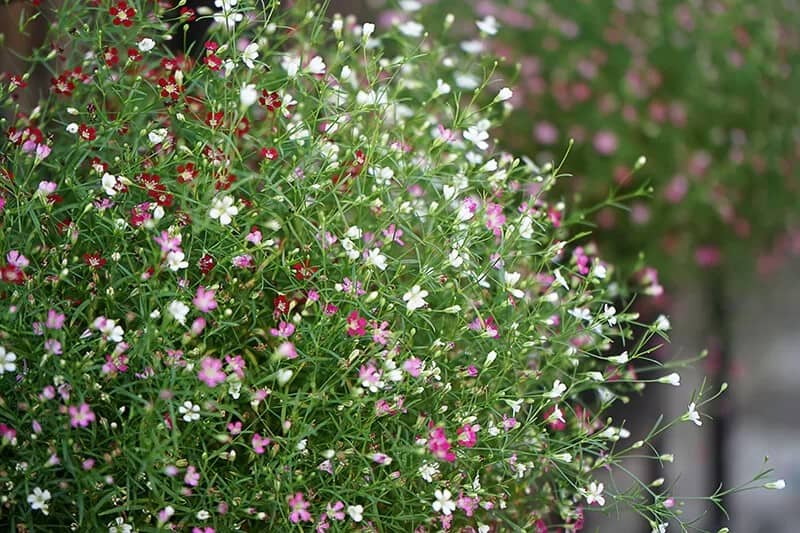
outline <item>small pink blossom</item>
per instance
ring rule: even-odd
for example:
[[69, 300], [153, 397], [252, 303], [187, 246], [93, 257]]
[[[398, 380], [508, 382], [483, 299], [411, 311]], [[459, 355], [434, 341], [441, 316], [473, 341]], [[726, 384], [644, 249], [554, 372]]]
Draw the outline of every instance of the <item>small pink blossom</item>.
[[279, 328], [271, 328], [270, 333], [272, 336], [286, 338], [290, 337], [295, 331], [295, 326], [290, 322], [280, 321], [278, 327]]
[[198, 373], [198, 378], [208, 386], [212, 388], [225, 381], [227, 376], [222, 370], [223, 364], [220, 359], [209, 357], [204, 357], [200, 363], [201, 369]]
[[200, 312], [207, 313], [217, 308], [217, 303], [215, 299], [215, 291], [201, 286], [200, 285], [197, 289], [196, 295], [192, 301], [195, 306]]
[[189, 465], [184, 476], [184, 483], [188, 486], [195, 487], [198, 485], [200, 478], [200, 474], [194, 466]]
[[265, 453], [267, 447], [271, 443], [271, 439], [266, 437], [262, 437], [259, 433], [255, 433], [253, 436], [251, 441], [253, 449], [256, 454], [261, 454]]
[[91, 411], [90, 407], [87, 403], [83, 403], [78, 406], [69, 406], [68, 411], [71, 418], [71, 425], [73, 428], [82, 427], [87, 427], [92, 422], [96, 420], [95, 414]]
[[307, 510], [310, 504], [304, 500], [303, 492], [297, 492], [294, 496], [290, 497], [288, 503], [290, 510], [290, 520], [292, 523], [307, 522], [312, 520], [310, 513]]

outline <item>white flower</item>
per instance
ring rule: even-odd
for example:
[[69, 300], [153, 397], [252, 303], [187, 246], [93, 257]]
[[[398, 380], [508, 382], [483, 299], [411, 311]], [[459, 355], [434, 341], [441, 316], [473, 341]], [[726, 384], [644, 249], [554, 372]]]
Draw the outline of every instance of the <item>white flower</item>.
[[297, 74], [299, 70], [300, 66], [300, 58], [295, 56], [290, 56], [286, 55], [281, 62], [282, 68], [286, 71], [289, 78], [294, 78]]
[[442, 95], [448, 95], [451, 91], [451, 86], [442, 80], [437, 78], [437, 86], [434, 92], [432, 97], [435, 98]]
[[774, 482], [769, 482], [763, 485], [765, 489], [778, 490], [783, 490], [786, 486], [785, 480], [781, 479], [778, 480]]
[[400, 0], [399, 5], [403, 11], [410, 12], [418, 11], [421, 7], [421, 3], [416, 0]]
[[408, 311], [410, 312], [428, 305], [424, 298], [428, 296], [428, 291], [423, 289], [418, 285], [414, 285], [411, 290], [405, 293], [402, 299], [407, 302], [406, 306]]
[[591, 312], [586, 308], [574, 308], [569, 310], [568, 309], [568, 313], [577, 319], [586, 321], [591, 322], [592, 318]]
[[546, 421], [548, 423], [552, 423], [557, 421], [565, 424], [565, 420], [563, 416], [563, 413], [556, 404], [552, 413], [548, 417]]
[[651, 533], [666, 533], [668, 527], [668, 523], [660, 523], [658, 524], [653, 524], [653, 527]]
[[698, 426], [702, 426], [702, 421], [698, 412], [696, 409], [696, 405], [694, 401], [688, 405], [688, 412], [684, 415], [685, 419], [693, 422]]
[[242, 107], [246, 109], [255, 104], [258, 99], [258, 92], [256, 88], [255, 84], [243, 84], [240, 90], [240, 102]]
[[671, 329], [671, 324], [667, 317], [663, 315], [659, 315], [655, 321], [654, 326], [657, 331], [666, 331]]
[[109, 173], [104, 173], [104, 174], [101, 180], [102, 187], [107, 195], [112, 196], [116, 195], [117, 193], [116, 187], [117, 183], [117, 177]]
[[186, 321], [186, 317], [190, 309], [186, 304], [177, 300], [173, 300], [169, 305], [167, 310], [174, 319], [181, 324], [185, 325]]
[[668, 375], [658, 379], [657, 382], [662, 383], [669, 384], [673, 386], [680, 386], [680, 375], [677, 373], [672, 373]]
[[464, 90], [473, 90], [477, 88], [480, 84], [480, 80], [476, 76], [466, 73], [457, 72], [453, 74], [456, 85], [460, 88]]
[[603, 483], [597, 483], [593, 481], [590, 483], [588, 488], [581, 490], [586, 499], [587, 504], [591, 505], [595, 502], [601, 506], [605, 505], [605, 499], [602, 495], [604, 488]]
[[503, 102], [509, 100], [514, 95], [511, 89], [507, 87], [503, 87], [498, 93], [493, 102]]
[[347, 509], [347, 513], [354, 522], [361, 522], [363, 518], [363, 506], [359, 505], [348, 505]]
[[283, 386], [290, 381], [293, 375], [293, 371], [290, 369], [280, 369], [276, 374], [276, 379], [279, 385]]
[[306, 67], [307, 72], [313, 75], [320, 75], [325, 73], [326, 69], [326, 65], [323, 60], [320, 56], [314, 56]]
[[101, 316], [96, 318], [93, 325], [103, 336], [114, 342], [118, 343], [122, 341], [124, 332], [123, 327], [116, 325], [115, 321]]
[[366, 261], [367, 266], [374, 266], [383, 272], [387, 268], [386, 261], [387, 260], [386, 256], [382, 254], [380, 248], [373, 248], [368, 254]]
[[408, 21], [398, 26], [398, 30], [404, 35], [410, 37], [420, 37], [424, 30], [424, 26], [416, 21]]
[[152, 131], [148, 134], [148, 138], [153, 145], [159, 144], [163, 142], [167, 138], [168, 134], [168, 130], [165, 128], [160, 128]]
[[486, 141], [489, 137], [489, 135], [486, 131], [473, 126], [469, 128], [463, 133], [463, 137], [467, 140], [473, 143], [478, 149], [482, 150], [486, 150], [489, 146]]
[[554, 398], [560, 398], [567, 389], [567, 386], [560, 382], [560, 380], [555, 380], [552, 390], [545, 395], [548, 398], [556, 399]]
[[186, 401], [178, 409], [179, 413], [183, 415], [183, 421], [190, 422], [195, 421], [200, 419], [200, 407], [190, 401]]
[[259, 48], [258, 43], [252, 42], [242, 51], [241, 60], [249, 69], [253, 69], [255, 66], [254, 61], [258, 58], [259, 54], [258, 48]]
[[67, 125], [65, 129], [68, 133], [75, 134], [79, 131], [79, 127], [76, 123], [72, 122]]
[[138, 41], [138, 47], [140, 51], [144, 53], [148, 52], [154, 48], [156, 43], [153, 39], [146, 37]]
[[495, 17], [490, 15], [481, 20], [476, 21], [476, 25], [480, 31], [489, 35], [495, 35], [498, 31], [498, 26], [497, 21]]
[[0, 375], [2, 375], [6, 372], [13, 372], [16, 368], [16, 355], [12, 352], [8, 351], [2, 346], [0, 346]]
[[233, 12], [234, 7], [238, 2], [238, 0], [215, 0], [215, 6], [221, 10], [221, 11], [213, 15], [214, 20], [217, 24], [222, 25], [229, 31], [234, 29], [237, 23], [243, 20], [243, 13]]
[[109, 533], [132, 533], [134, 528], [130, 524], [126, 523], [122, 517], [117, 517], [114, 522], [108, 524], [109, 529], [108, 530]]
[[231, 223], [232, 217], [238, 214], [238, 208], [232, 204], [234, 204], [234, 198], [229, 195], [222, 198], [217, 197], [212, 200], [212, 207], [209, 212], [209, 216], [213, 219], [218, 219], [222, 225], [227, 225]]
[[524, 296], [524, 292], [522, 290], [515, 288], [515, 286], [521, 278], [521, 274], [517, 272], [504, 272], [504, 279], [506, 286], [506, 290], [516, 298], [521, 298]]
[[425, 481], [429, 483], [433, 481], [433, 477], [439, 473], [439, 467], [437, 463], [428, 463], [426, 462], [421, 465], [418, 470], [421, 476]]
[[621, 365], [627, 363], [629, 360], [629, 355], [627, 351], [623, 351], [620, 355], [616, 356], [612, 356], [608, 358], [610, 362]]
[[47, 490], [43, 490], [38, 486], [34, 488], [32, 493], [27, 496], [27, 500], [33, 510], [40, 510], [45, 515], [49, 514], [48, 502], [51, 498], [51, 493]]
[[176, 272], [181, 269], [184, 269], [188, 267], [188, 261], [185, 261], [185, 256], [184, 252], [180, 251], [169, 251], [166, 257], [166, 262], [169, 269]]
[[606, 303], [604, 306], [603, 316], [606, 320], [610, 327], [616, 325], [617, 321], [616, 314], [616, 310], [614, 306], [610, 306]]
[[459, 268], [464, 264], [464, 259], [459, 250], [455, 249], [452, 249], [448, 257], [451, 266], [455, 268]]
[[478, 40], [470, 40], [461, 42], [460, 46], [463, 51], [468, 54], [473, 55], [480, 53], [484, 50], [484, 45], [482, 41]]
[[554, 273], [555, 281], [565, 289], [569, 290], [569, 286], [560, 271], [560, 269], [558, 269], [554, 271]]
[[374, 32], [376, 26], [372, 23], [364, 23], [362, 26], [362, 36], [364, 40], [369, 39]]
[[450, 491], [446, 489], [442, 491], [437, 489], [434, 494], [436, 499], [432, 505], [434, 511], [439, 512], [446, 516], [451, 514], [456, 508], [456, 504], [452, 499], [452, 495]]

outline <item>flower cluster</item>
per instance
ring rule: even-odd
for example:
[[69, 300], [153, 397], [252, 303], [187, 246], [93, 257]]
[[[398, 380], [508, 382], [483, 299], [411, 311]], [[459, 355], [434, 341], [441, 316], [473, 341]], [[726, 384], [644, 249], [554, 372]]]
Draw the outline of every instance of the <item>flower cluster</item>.
[[[273, 529], [411, 531], [500, 529], [509, 523], [545, 530], [552, 523], [580, 529], [585, 505], [601, 506], [618, 496], [594, 478], [627, 451], [649, 450], [640, 442], [622, 446], [629, 434], [605, 410], [648, 382], [680, 384], [676, 374], [655, 364], [634, 372], [630, 362], [645, 355], [631, 336], [634, 326], [649, 338], [668, 329], [668, 320], [643, 325], [627, 308], [613, 268], [591, 247], [572, 245], [574, 212], [542, 194], [561, 173], [553, 163], [540, 168], [494, 149], [489, 134], [511, 92], [486, 77], [492, 58], [478, 58], [428, 39], [410, 1], [406, 18], [384, 34], [350, 17], [327, 19], [306, 3], [216, 0], [211, 34], [193, 57], [171, 55], [162, 38], [194, 16], [161, 2], [130, 0], [99, 8], [100, 2], [65, 2], [41, 15], [53, 17], [49, 65], [58, 73], [42, 106], [24, 114], [4, 86], [1, 100], [14, 117], [0, 142], [0, 303], [0, 474], [3, 520], [24, 529], [71, 527], [89, 531], [178, 530], [200, 532]], [[640, 492], [635, 507], [662, 522], [678, 516], [663, 504], [669, 496]], [[687, 419], [696, 422], [705, 399], [697, 398]], [[473, 90], [489, 94], [492, 104], [480, 106]]]
[[[706, 269], [724, 263], [733, 266], [755, 266], [765, 274], [800, 252], [798, 197], [795, 179], [800, 161], [800, 139], [794, 95], [800, 90], [800, 74], [795, 66], [800, 60], [800, 4], [795, 0], [775, 3], [763, 10], [744, 0], [700, 1], [517, 2], [512, 0], [464, 1], [480, 20], [475, 24], [461, 18], [460, 46], [474, 54], [496, 51], [518, 67], [504, 71], [515, 82], [513, 102], [518, 107], [498, 134], [506, 145], [542, 163], [556, 157], [574, 140], [568, 163], [574, 176], [562, 181], [560, 191], [567, 196], [574, 193], [589, 206], [608, 202], [592, 216], [603, 253], [619, 263], [635, 262], [641, 250], [646, 250], [648, 261], [666, 271], [667, 279], [679, 278], [692, 264]], [[446, 9], [456, 9], [449, 2], [438, 2], [424, 17], [439, 21]], [[645, 154], [648, 164], [641, 170], [636, 163]], [[621, 212], [617, 205], [626, 199], [630, 208]], [[652, 194], [654, 202], [641, 199]]]

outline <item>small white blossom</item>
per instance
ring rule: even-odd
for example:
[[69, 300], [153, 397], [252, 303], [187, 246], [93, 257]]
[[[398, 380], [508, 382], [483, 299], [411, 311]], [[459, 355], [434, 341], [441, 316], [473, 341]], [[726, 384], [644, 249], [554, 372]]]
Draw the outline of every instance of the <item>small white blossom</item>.
[[138, 47], [140, 51], [144, 53], [148, 52], [154, 48], [156, 44], [154, 40], [150, 38], [146, 37], [138, 41]]
[[663, 315], [659, 315], [655, 321], [654, 326], [657, 331], [667, 331], [672, 328], [670, 322], [667, 317]]
[[68, 133], [75, 134], [79, 131], [79, 127], [77, 123], [72, 122], [67, 125], [65, 129]]
[[117, 194], [116, 186], [118, 182], [117, 177], [109, 173], [104, 173], [104, 174], [101, 180], [101, 183], [105, 193], [110, 196], [113, 196]]
[[185, 260], [185, 256], [184, 252], [180, 251], [169, 251], [166, 257], [166, 262], [169, 269], [176, 272], [181, 269], [186, 269], [188, 266], [188, 261]]
[[503, 102], [508, 100], [512, 98], [513, 94], [512, 90], [507, 87], [503, 87], [498, 93], [493, 102]]
[[480, 31], [489, 35], [495, 35], [498, 31], [498, 26], [496, 18], [490, 15], [483, 19], [476, 21], [476, 25]]
[[489, 133], [485, 131], [474, 126], [469, 128], [463, 133], [463, 137], [467, 140], [473, 143], [478, 149], [482, 150], [486, 150], [489, 146], [486, 141], [489, 137]]
[[185, 325], [187, 316], [190, 309], [186, 304], [177, 300], [173, 300], [169, 305], [167, 310], [172, 317], [180, 324]]
[[398, 30], [404, 35], [410, 37], [418, 37], [422, 36], [424, 29], [423, 25], [415, 21], [408, 21], [403, 23], [398, 26]]
[[560, 398], [567, 389], [567, 386], [560, 382], [560, 380], [555, 380], [552, 390], [548, 392], [545, 396], [553, 399]]
[[372, 23], [364, 23], [362, 26], [362, 38], [366, 40], [369, 39], [374, 32], [376, 26]]
[[429, 295], [428, 291], [423, 289], [418, 285], [414, 285], [411, 290], [405, 293], [402, 299], [407, 302], [406, 306], [408, 311], [411, 312], [419, 308], [425, 307], [428, 303], [424, 299]]
[[238, 208], [232, 204], [234, 204], [234, 198], [229, 195], [222, 198], [217, 197], [212, 200], [212, 207], [209, 212], [209, 216], [213, 219], [218, 219], [222, 225], [227, 225], [231, 223], [232, 217], [238, 214]]
[[168, 134], [168, 130], [165, 128], [159, 128], [149, 132], [148, 137], [149, 141], [154, 145], [162, 143], [167, 138]]
[[688, 410], [685, 416], [686, 420], [688, 420], [692, 422], [698, 426], [702, 426], [702, 421], [700, 415], [696, 409], [696, 405], [694, 401], [688, 405]]
[[433, 477], [439, 473], [439, 465], [436, 463], [428, 463], [426, 462], [421, 465], [418, 470], [422, 479], [429, 483], [433, 482]]
[[51, 493], [47, 490], [43, 490], [38, 486], [34, 488], [32, 493], [27, 496], [27, 500], [33, 510], [40, 510], [44, 515], [48, 515], [49, 511], [49, 505], [48, 503], [51, 498]]
[[0, 375], [2, 375], [6, 372], [13, 372], [16, 368], [16, 355], [12, 352], [8, 351], [2, 346], [0, 346]]
[[363, 518], [363, 506], [359, 505], [348, 505], [347, 509], [347, 513], [354, 522], [361, 522]]
[[627, 351], [623, 351], [620, 355], [616, 356], [612, 356], [608, 358], [610, 362], [620, 365], [627, 363], [629, 360], [629, 355]]
[[653, 527], [651, 533], [666, 533], [668, 527], [668, 523], [660, 523], [658, 524], [653, 524]]
[[617, 324], [616, 312], [616, 308], [607, 304], [604, 304], [603, 318], [608, 322], [609, 326], [613, 326]]
[[662, 383], [669, 384], [673, 386], [680, 386], [680, 375], [677, 373], [672, 373], [668, 375], [658, 379], [657, 382]]
[[257, 102], [258, 98], [258, 92], [256, 88], [255, 84], [243, 84], [240, 90], [240, 101], [241, 105], [245, 110]]
[[254, 62], [259, 56], [259, 47], [258, 43], [252, 42], [246, 46], [246, 48], [242, 51], [241, 60], [249, 69], [253, 69], [255, 66]]
[[326, 65], [323, 60], [320, 56], [314, 56], [309, 63], [306, 68], [307, 72], [313, 75], [320, 75], [325, 73], [326, 69]]
[[183, 405], [180, 406], [178, 410], [182, 417], [184, 421], [189, 422], [195, 421], [200, 419], [200, 407], [190, 401], [185, 401]]
[[432, 505], [434, 511], [439, 512], [447, 516], [451, 514], [456, 509], [456, 505], [452, 498], [452, 493], [446, 489], [442, 491], [437, 489], [434, 494], [435, 500]]
[[133, 526], [125, 522], [122, 517], [117, 517], [114, 521], [108, 524], [108, 533], [133, 533]]
[[382, 271], [386, 270], [387, 266], [386, 261], [387, 260], [386, 256], [382, 254], [380, 248], [374, 248], [369, 251], [365, 262], [367, 266], [373, 266], [377, 268]]
[[778, 490], [783, 490], [786, 486], [785, 480], [781, 479], [778, 480], [774, 482], [769, 482], [763, 485], [765, 489]]
[[602, 495], [604, 488], [603, 483], [599, 483], [592, 481], [587, 489], [582, 489], [581, 492], [585, 496], [587, 504], [590, 505], [596, 503], [602, 507], [605, 503], [605, 499]]

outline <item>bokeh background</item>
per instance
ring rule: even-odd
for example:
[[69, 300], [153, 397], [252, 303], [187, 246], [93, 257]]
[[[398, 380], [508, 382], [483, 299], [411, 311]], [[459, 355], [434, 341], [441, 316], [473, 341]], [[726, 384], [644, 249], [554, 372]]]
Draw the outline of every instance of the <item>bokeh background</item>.
[[[645, 462], [625, 465], [644, 480], [662, 476], [683, 499], [686, 516], [698, 518], [697, 529], [715, 531], [723, 525], [738, 533], [795, 533], [800, 530], [800, 263], [800, 36], [800, 3], [796, 0], [444, 0], [433, 1], [333, 0], [327, 9], [387, 27], [404, 18], [404, 7], [425, 9], [431, 37], [447, 39], [455, 46], [479, 45], [480, 53], [497, 53], [509, 61], [495, 73], [498, 83], [516, 88], [508, 127], [495, 134], [508, 150], [540, 162], [560, 158], [575, 139], [565, 168], [575, 175], [555, 191], [570, 205], [607, 205], [586, 222], [603, 257], [630, 270], [632, 278], [657, 275], [665, 293], [641, 298], [637, 303], [643, 314], [667, 313], [672, 320], [672, 344], [659, 352], [661, 358], [690, 358], [708, 348], [709, 356], [683, 373], [681, 388], [650, 387], [644, 399], [620, 413], [636, 440], [663, 414], [669, 419], [684, 413], [690, 395], [703, 382], [731, 385], [700, 428], [686, 422], [663, 437], [660, 450], [676, 457], [663, 471]], [[20, 73], [19, 58], [43, 40], [43, 23], [17, 28], [21, 10], [31, 10], [30, 1], [0, 2], [0, 73]], [[765, 457], [787, 485], [785, 491], [751, 491], [726, 498], [729, 518], [704, 502], [690, 499], [747, 481], [760, 468]], [[643, 520], [626, 514], [604, 516], [589, 513], [586, 531], [650, 532]], [[38, 71], [27, 83], [47, 91], [49, 74]], [[441, 25], [447, 12], [457, 15], [453, 27], [444, 33]], [[633, 173], [638, 156], [646, 155], [648, 165]], [[23, 108], [35, 106], [33, 97]]]

